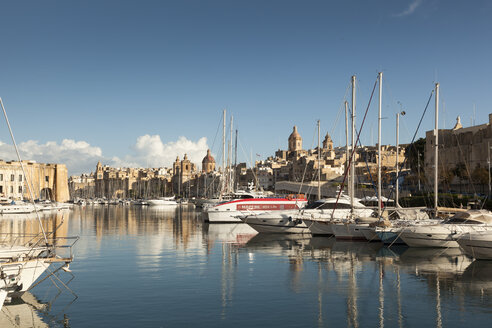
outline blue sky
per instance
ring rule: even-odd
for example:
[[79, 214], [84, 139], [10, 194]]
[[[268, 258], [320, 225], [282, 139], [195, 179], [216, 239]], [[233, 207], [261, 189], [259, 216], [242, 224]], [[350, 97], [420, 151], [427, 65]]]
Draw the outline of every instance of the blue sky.
[[[188, 152], [194, 161], [200, 161], [209, 146], [217, 158], [221, 156], [220, 135], [217, 131], [223, 108], [232, 113], [239, 132], [239, 159], [244, 161], [252, 153], [264, 158], [285, 147], [293, 125], [297, 125], [304, 140], [304, 148], [310, 148], [316, 140], [316, 120], [321, 119], [322, 133], [330, 132], [336, 146], [344, 143], [342, 103], [346, 97], [351, 75], [357, 75], [359, 91], [357, 96], [359, 125], [378, 71], [384, 72], [383, 106], [383, 144], [395, 143], [395, 113], [402, 108], [408, 113], [401, 121], [401, 142], [409, 142], [435, 82], [441, 84], [441, 126], [452, 127], [457, 116], [461, 115], [463, 126], [470, 126], [473, 116], [477, 124], [486, 123], [492, 108], [489, 94], [492, 89], [492, 2], [486, 1], [402, 0], [384, 1], [105, 1], [1, 1], [0, 41], [0, 94], [5, 104], [18, 143], [22, 144], [23, 156], [40, 161], [66, 162], [71, 174], [92, 171], [98, 159], [109, 165], [167, 166], [177, 156]], [[374, 100], [362, 136], [362, 143], [377, 142], [377, 104]], [[10, 159], [10, 140], [5, 127], [0, 133], [0, 158]], [[429, 112], [419, 135], [433, 128], [433, 111]]]

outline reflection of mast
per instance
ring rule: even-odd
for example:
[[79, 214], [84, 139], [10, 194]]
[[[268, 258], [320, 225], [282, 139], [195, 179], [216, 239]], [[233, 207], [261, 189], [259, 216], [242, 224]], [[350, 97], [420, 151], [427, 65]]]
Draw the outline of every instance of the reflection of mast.
[[227, 304], [228, 300], [232, 300], [234, 283], [235, 281], [235, 272], [237, 265], [237, 252], [235, 252], [232, 245], [222, 242], [222, 261], [221, 284], [221, 290], [222, 310], [221, 315], [224, 320], [226, 316], [226, 312]]
[[356, 274], [354, 268], [354, 259], [352, 255], [350, 261], [349, 293], [347, 301], [347, 314], [348, 325], [355, 328], [359, 327], [358, 322], [357, 296]]
[[384, 290], [383, 281], [384, 271], [383, 264], [380, 260], [379, 265], [379, 327], [384, 327]]
[[321, 263], [322, 262], [318, 261], [318, 326], [321, 327], [323, 326], [323, 321], [322, 304], [322, 299], [323, 291], [322, 287], [323, 281]]
[[438, 275], [436, 275], [436, 327], [438, 328], [442, 328], [442, 316], [441, 311], [440, 292], [440, 284]]
[[399, 327], [402, 327], [403, 320], [401, 302], [401, 288], [400, 275], [398, 266], [396, 266], [397, 280], [397, 299], [398, 315], [398, 319]]

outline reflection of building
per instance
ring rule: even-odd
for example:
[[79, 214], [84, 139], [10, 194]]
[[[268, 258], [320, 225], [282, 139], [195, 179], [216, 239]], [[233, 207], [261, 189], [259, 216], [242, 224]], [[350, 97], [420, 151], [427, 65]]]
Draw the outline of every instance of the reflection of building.
[[[64, 202], [69, 199], [67, 170], [65, 164], [48, 164], [36, 163], [32, 161], [23, 161], [23, 165], [26, 172], [28, 182], [32, 184], [32, 191], [35, 199], [46, 199]], [[29, 191], [25, 183], [22, 168], [19, 162], [12, 161], [8, 162], [0, 160], [0, 197], [5, 197], [13, 199], [22, 199], [30, 198]]]
[[0, 327], [26, 327], [24, 328], [33, 327], [49, 327], [49, 325], [42, 320], [40, 313], [45, 312], [48, 308], [47, 304], [43, 304], [38, 301], [34, 295], [29, 292], [25, 292], [20, 301], [4, 304], [1, 312], [0, 313]]

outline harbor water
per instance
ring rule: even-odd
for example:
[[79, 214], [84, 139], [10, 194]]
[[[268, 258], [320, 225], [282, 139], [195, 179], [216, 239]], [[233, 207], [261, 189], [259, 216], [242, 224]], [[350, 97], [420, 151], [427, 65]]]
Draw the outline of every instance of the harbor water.
[[[191, 207], [169, 208], [101, 205], [83, 207], [42, 215], [46, 230], [55, 230], [59, 236], [81, 236], [74, 248], [75, 257], [69, 272], [59, 271], [56, 278], [48, 278], [22, 297], [4, 305], [0, 315], [0, 327], [308, 327], [463, 327], [488, 326], [492, 317], [492, 261], [474, 261], [457, 249], [423, 249], [403, 247], [386, 247], [378, 243], [337, 241], [333, 238], [304, 235], [258, 234], [246, 224], [208, 224], [203, 222], [202, 213]], [[19, 215], [0, 219], [1, 232], [34, 232], [38, 230], [36, 217]]]

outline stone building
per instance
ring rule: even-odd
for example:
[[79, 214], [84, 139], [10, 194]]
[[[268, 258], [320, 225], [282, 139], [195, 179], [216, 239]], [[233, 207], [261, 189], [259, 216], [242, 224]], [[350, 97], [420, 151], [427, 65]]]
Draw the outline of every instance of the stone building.
[[[482, 169], [485, 173], [485, 178], [488, 173], [489, 149], [492, 145], [492, 114], [489, 114], [489, 122], [484, 124], [464, 128], [461, 123], [459, 116], [455, 125], [452, 129], [438, 129], [438, 165], [440, 177], [445, 176], [450, 174], [454, 175], [459, 174], [461, 179], [468, 180], [478, 170]], [[426, 131], [425, 157], [424, 164], [427, 180], [433, 181], [434, 171], [434, 151], [435, 139], [434, 130]]]
[[27, 199], [31, 199], [26, 182], [31, 184], [34, 198], [64, 202], [69, 200], [68, 180], [67, 169], [64, 164], [47, 164], [37, 163], [33, 161], [22, 161], [27, 177], [27, 182], [24, 176], [21, 165], [18, 161], [7, 161], [0, 160], [0, 197], [8, 198], [14, 200]]
[[[162, 168], [115, 168], [105, 165], [104, 167], [99, 161], [96, 166], [96, 170], [94, 174], [94, 196], [100, 198], [114, 199], [137, 198], [149, 198], [166, 196], [172, 194], [173, 191], [171, 181], [172, 173], [170, 169]], [[74, 196], [77, 192], [74, 186]], [[73, 180], [78, 180], [74, 176]]]

